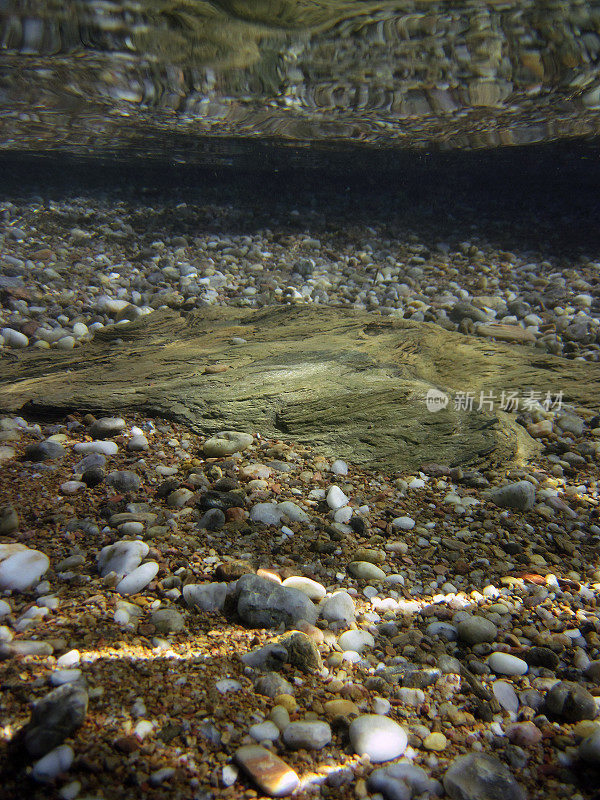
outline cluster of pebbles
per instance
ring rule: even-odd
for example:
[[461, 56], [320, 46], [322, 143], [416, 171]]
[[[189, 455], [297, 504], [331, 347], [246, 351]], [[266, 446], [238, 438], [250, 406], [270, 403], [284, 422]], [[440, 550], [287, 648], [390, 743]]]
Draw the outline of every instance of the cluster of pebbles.
[[600, 448], [600, 418], [538, 408], [520, 419], [545, 447], [538, 463], [506, 472], [469, 470], [428, 463], [416, 475], [371, 474], [310, 448], [233, 430], [205, 438], [159, 420], [75, 415], [44, 420], [0, 418], [0, 475], [5, 503], [0, 511], [0, 653], [3, 790], [7, 796], [73, 798], [208, 798], [300, 795], [381, 800], [588, 798], [595, 791], [600, 765], [600, 592], [598, 496], [595, 467]]
[[0, 345], [8, 350], [28, 347], [70, 350], [88, 341], [100, 327], [128, 322], [157, 308], [191, 309], [212, 304], [255, 307], [276, 303], [335, 304], [418, 321], [430, 321], [449, 329], [499, 340], [519, 342], [570, 358], [598, 361], [600, 350], [600, 289], [595, 251], [564, 253], [531, 249], [531, 227], [539, 231], [538, 242], [553, 240], [552, 218], [522, 220], [524, 244], [510, 251], [499, 246], [499, 236], [489, 219], [483, 223], [477, 205], [462, 210], [464, 220], [456, 229], [424, 214], [416, 218], [390, 213], [387, 220], [377, 216], [373, 224], [351, 224], [341, 206], [313, 208], [311, 204], [273, 201], [272, 218], [213, 199], [153, 203], [110, 196], [70, 197], [59, 202], [39, 197], [3, 202], [0, 208], [2, 255], [0, 282]]

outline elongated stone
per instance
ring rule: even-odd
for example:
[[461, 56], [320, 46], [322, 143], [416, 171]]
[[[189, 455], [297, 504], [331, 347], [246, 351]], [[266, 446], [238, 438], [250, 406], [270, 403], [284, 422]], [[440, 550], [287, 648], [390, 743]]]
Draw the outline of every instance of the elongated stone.
[[283, 797], [291, 794], [299, 784], [299, 778], [295, 771], [276, 755], [260, 745], [245, 745], [238, 749], [235, 756], [236, 761], [264, 793], [272, 797]]

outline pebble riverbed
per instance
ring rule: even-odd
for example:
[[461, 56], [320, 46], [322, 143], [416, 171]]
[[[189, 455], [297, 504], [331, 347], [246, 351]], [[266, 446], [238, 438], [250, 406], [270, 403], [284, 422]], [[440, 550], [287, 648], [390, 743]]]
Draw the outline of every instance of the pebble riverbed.
[[[0, 422], [0, 644], [2, 788], [5, 797], [98, 798], [249, 798], [290, 795], [383, 800], [569, 798], [585, 800], [596, 795], [600, 765], [600, 584], [597, 461], [600, 451], [600, 418], [591, 411], [534, 406], [520, 413], [520, 423], [544, 446], [538, 460], [502, 472], [429, 463], [413, 475], [370, 473], [312, 448], [236, 430], [205, 438], [164, 420], [84, 414], [1, 417]], [[123, 323], [164, 306], [185, 310], [215, 303], [252, 307], [281, 302], [332, 303], [430, 321], [471, 334], [513, 341], [592, 362], [598, 360], [598, 266], [589, 255], [545, 261], [527, 250], [510, 252], [476, 234], [459, 242], [427, 232], [345, 226], [305, 224], [310, 211], [291, 208], [284, 231], [258, 223], [235, 235], [235, 207], [181, 203], [165, 211], [143, 203], [72, 198], [55, 202], [39, 198], [4, 203], [1, 296], [2, 358], [24, 347], [69, 349], [83, 346], [100, 326]]]

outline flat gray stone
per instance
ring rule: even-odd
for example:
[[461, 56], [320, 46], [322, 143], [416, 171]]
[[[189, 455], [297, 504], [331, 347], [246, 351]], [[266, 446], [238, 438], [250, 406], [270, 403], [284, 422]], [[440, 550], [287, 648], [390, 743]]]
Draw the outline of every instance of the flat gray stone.
[[249, 574], [243, 576], [237, 581], [236, 592], [238, 598], [237, 607], [238, 614], [243, 623], [253, 628], [276, 628], [283, 624], [286, 629], [293, 628], [299, 621], [304, 620], [314, 625], [318, 616], [317, 609], [309, 598], [302, 592], [296, 589], [283, 587], [279, 584], [256, 575]]
[[471, 753], [454, 759], [444, 776], [443, 782], [444, 788], [452, 800], [526, 800], [526, 792], [517, 782], [507, 767], [494, 756], [478, 753]]

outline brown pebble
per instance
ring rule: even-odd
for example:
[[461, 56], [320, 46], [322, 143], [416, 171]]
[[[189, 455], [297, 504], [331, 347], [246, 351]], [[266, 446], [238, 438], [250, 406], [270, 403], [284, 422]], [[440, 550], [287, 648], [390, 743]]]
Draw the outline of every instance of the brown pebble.
[[283, 760], [262, 746], [256, 745], [245, 745], [238, 749], [235, 756], [236, 761], [242, 768], [255, 782], [262, 791], [273, 797], [281, 797], [291, 794], [299, 784], [299, 776]]

